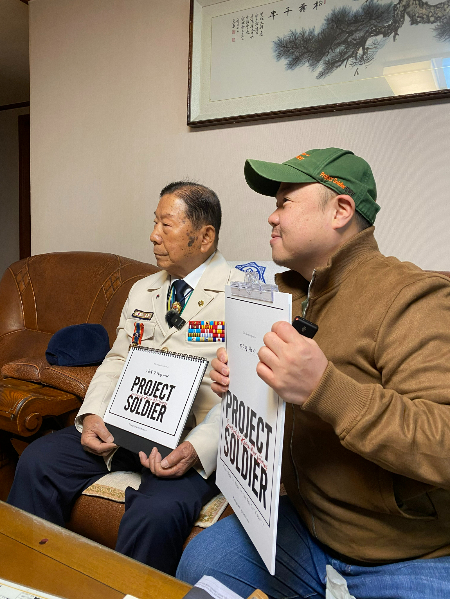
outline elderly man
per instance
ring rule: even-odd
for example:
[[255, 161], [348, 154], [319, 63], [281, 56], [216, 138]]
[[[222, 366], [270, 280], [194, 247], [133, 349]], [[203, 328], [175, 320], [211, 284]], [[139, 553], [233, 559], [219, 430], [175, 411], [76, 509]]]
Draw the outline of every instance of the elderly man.
[[[188, 330], [190, 321], [224, 321], [224, 287], [232, 278], [243, 279], [243, 274], [229, 266], [216, 248], [221, 222], [221, 207], [216, 194], [204, 186], [189, 182], [177, 182], [169, 185], [162, 190], [155, 214], [154, 228], [150, 237], [157, 263], [164, 270], [138, 281], [131, 289], [120, 319], [115, 343], [94, 376], [76, 420], [76, 425], [37, 440], [21, 455], [8, 502], [25, 510], [62, 526], [68, 521], [73, 503], [82, 491], [109, 471], [126, 470], [143, 471], [142, 482], [138, 490], [128, 488], [126, 492], [125, 514], [121, 522], [116, 550], [167, 573], [174, 574], [184, 543], [203, 505], [218, 493], [214, 474], [218, 441], [219, 398], [211, 391], [209, 373], [204, 377], [187, 423], [185, 440], [163, 460], [155, 447], [149, 456], [140, 451], [139, 456], [114, 444], [114, 439], [102, 420], [132, 342], [148, 347], [202, 356], [211, 360], [222, 339], [215, 343], [189, 341]], [[181, 328], [174, 327], [166, 316], [175, 307], [185, 323]]]
[[[278, 277], [279, 290], [292, 294], [294, 314], [300, 314], [320, 326], [314, 340], [301, 337], [289, 323], [279, 322], [265, 336], [256, 373], [287, 402], [282, 477], [288, 496], [280, 498], [276, 574], [271, 577], [236, 518], [231, 516], [200, 535], [188, 547], [180, 563], [178, 577], [194, 584], [203, 574], [213, 575], [245, 598], [252, 588], [260, 588], [273, 598], [325, 597], [326, 566], [330, 564], [346, 578], [350, 593], [359, 599], [450, 598], [450, 280], [446, 277], [380, 254], [371, 226], [378, 211], [375, 182], [369, 164], [349, 151], [330, 148], [307, 151], [282, 164], [248, 160], [244, 169], [247, 182], [256, 193], [276, 197], [276, 211], [269, 217], [273, 260], [292, 269]], [[211, 375], [215, 392], [225, 392], [230, 377], [225, 350], [219, 350]]]

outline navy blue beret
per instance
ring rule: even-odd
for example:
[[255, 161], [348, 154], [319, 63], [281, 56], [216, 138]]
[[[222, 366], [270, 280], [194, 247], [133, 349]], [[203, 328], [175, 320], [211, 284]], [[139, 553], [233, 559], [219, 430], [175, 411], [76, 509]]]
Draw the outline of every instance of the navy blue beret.
[[50, 339], [46, 352], [46, 358], [49, 363], [53, 365], [66, 366], [82, 366], [93, 365], [101, 363], [109, 351], [109, 338], [106, 330], [101, 324], [90, 324], [86, 323], [82, 324], [69, 326], [59, 330]]

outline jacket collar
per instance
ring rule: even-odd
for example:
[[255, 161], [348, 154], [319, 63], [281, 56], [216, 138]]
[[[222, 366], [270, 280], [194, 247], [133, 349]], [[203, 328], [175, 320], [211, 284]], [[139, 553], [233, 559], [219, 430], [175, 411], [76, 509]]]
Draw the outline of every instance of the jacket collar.
[[159, 289], [170, 279], [170, 275], [165, 270], [161, 270], [153, 275], [151, 275], [151, 285], [146, 289], [149, 291], [153, 291]]
[[[194, 319], [214, 298], [216, 294], [213, 292], [223, 292], [225, 284], [228, 282], [230, 270], [229, 265], [220, 253], [216, 251], [215, 255], [208, 265], [191, 295], [181, 316], [186, 322]], [[152, 282], [152, 286], [148, 291], [160, 290], [160, 293], [154, 297], [153, 303], [155, 314], [164, 335], [163, 344], [167, 341], [169, 337], [178, 331], [173, 326], [170, 330], [165, 320], [165, 316], [167, 308], [167, 293], [169, 288], [170, 276], [166, 271], [161, 271], [160, 275]]]
[[227, 279], [230, 271], [230, 267], [220, 252], [217, 250], [211, 261], [202, 276], [196, 288], [201, 288], [207, 290], [218, 292], [224, 292], [224, 279]]
[[[348, 275], [355, 268], [362, 262], [372, 258], [380, 254], [377, 243], [374, 237], [374, 229], [373, 225], [353, 237], [340, 247], [331, 257], [326, 266], [315, 269], [314, 282], [311, 289], [311, 296], [316, 296], [334, 287], [339, 286]], [[307, 294], [309, 282], [301, 275], [293, 270], [276, 275], [276, 280], [280, 291], [292, 294], [294, 300]]]
[[[229, 265], [217, 249], [214, 255], [203, 274], [195, 289], [199, 287], [213, 291], [223, 291], [224, 285], [223, 280], [229, 271]], [[170, 275], [164, 270], [162, 270], [152, 276], [151, 286], [148, 287], [148, 291], [153, 291], [162, 288], [166, 282], [170, 279]], [[209, 275], [205, 276], [207, 271]]]
[[204, 272], [201, 278], [190, 297], [188, 302], [181, 316], [187, 322], [194, 319], [196, 315], [202, 311], [214, 298], [217, 292], [223, 292], [226, 283], [229, 277], [230, 267], [220, 253], [217, 250], [216, 253]]

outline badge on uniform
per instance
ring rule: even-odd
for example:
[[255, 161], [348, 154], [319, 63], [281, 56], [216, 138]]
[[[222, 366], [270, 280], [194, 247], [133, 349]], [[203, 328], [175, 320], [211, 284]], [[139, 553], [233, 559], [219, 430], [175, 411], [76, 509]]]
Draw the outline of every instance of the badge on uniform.
[[225, 342], [225, 321], [189, 321], [188, 336], [188, 341], [201, 342]]
[[147, 312], [137, 309], [135, 309], [132, 315], [133, 318], [138, 318], [142, 320], [151, 320], [154, 314], [153, 312]]

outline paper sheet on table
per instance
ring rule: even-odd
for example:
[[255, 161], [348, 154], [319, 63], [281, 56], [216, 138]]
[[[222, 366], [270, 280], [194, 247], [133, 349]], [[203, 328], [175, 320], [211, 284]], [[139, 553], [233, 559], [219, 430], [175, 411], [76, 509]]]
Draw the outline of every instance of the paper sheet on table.
[[187, 594], [184, 598], [189, 599], [242, 599], [242, 597], [231, 590], [213, 577], [209, 576], [203, 576]]
[[61, 597], [53, 595], [34, 589], [20, 585], [14, 582], [3, 579], [0, 579], [0, 599], [62, 599]]

